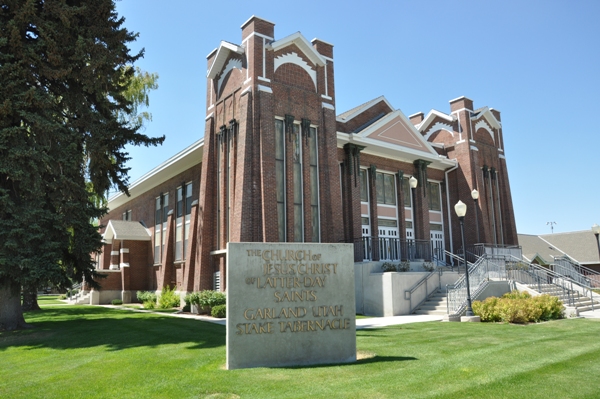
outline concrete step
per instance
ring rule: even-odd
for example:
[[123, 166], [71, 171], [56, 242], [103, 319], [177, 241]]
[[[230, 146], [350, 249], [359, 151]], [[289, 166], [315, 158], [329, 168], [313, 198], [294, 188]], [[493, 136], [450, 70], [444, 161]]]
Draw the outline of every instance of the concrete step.
[[426, 301], [413, 312], [413, 314], [430, 315], [447, 315], [447, 292], [438, 290], [430, 295]]
[[419, 307], [418, 309], [421, 310], [444, 310], [444, 312], [447, 308], [447, 306], [445, 305], [440, 305], [428, 304], [426, 301], [426, 303]]
[[428, 310], [430, 311], [422, 310], [418, 310], [413, 313], [413, 314], [422, 315], [447, 315], [447, 311], [435, 310]]

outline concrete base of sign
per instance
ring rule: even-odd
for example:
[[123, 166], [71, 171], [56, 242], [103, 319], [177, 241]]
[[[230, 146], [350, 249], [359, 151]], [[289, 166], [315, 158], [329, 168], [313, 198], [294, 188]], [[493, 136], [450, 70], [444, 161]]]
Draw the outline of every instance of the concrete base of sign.
[[345, 363], [356, 361], [356, 340], [353, 244], [233, 243], [228, 243], [227, 255], [227, 369]]

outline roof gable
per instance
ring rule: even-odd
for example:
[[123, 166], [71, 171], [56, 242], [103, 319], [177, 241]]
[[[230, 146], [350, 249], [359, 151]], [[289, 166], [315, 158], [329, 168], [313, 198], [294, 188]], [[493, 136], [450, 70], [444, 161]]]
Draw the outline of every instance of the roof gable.
[[229, 56], [231, 52], [238, 54], [244, 54], [244, 48], [228, 42], [222, 41], [218, 49], [217, 48], [217, 53], [213, 62], [211, 66], [207, 72], [207, 77], [210, 79], [214, 79], [223, 69], [225, 62]]
[[394, 108], [392, 106], [384, 96], [381, 96], [374, 99], [364, 103], [341, 114], [337, 116], [336, 121], [345, 123], [366, 111], [381, 102], [383, 102], [389, 107], [390, 111], [394, 111]]
[[314, 64], [320, 66], [326, 65], [326, 61], [314, 48], [308, 41], [299, 31], [293, 34], [279, 40], [272, 42], [269, 46], [273, 51], [277, 51], [282, 49], [290, 45], [295, 44], [298, 49]]
[[116, 220], [110, 220], [106, 228], [103, 238], [106, 243], [112, 243], [112, 240], [123, 240], [146, 241], [151, 241], [151, 236], [149, 230], [147, 229], [139, 222]]
[[425, 153], [429, 155], [438, 156], [437, 152], [433, 148], [423, 137], [420, 133], [408, 119], [404, 115], [399, 109], [385, 116], [360, 132], [356, 135], [364, 138], [383, 142], [388, 144], [395, 145], [408, 149]]
[[[423, 120], [421, 123], [415, 126], [421, 133], [425, 132], [432, 123], [436, 120], [442, 119], [442, 123], [446, 123], [451, 129], [451, 127], [455, 120], [453, 116], [445, 114], [445, 113], [432, 109]], [[451, 131], [453, 130], [448, 130]]]
[[476, 120], [481, 118], [483, 117], [487, 122], [490, 126], [496, 129], [500, 129], [501, 128], [501, 124], [496, 118], [491, 111], [489, 107], [486, 106], [474, 112], [474, 113], [471, 117], [472, 120]]

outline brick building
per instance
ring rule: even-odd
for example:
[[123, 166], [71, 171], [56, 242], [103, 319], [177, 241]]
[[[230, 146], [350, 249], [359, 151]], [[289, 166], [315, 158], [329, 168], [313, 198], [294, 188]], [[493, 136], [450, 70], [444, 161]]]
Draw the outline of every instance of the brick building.
[[[218, 288], [224, 290], [226, 242], [351, 242], [355, 244], [355, 261], [422, 259], [446, 263], [445, 250], [457, 252], [461, 246], [459, 225], [452, 206], [460, 199], [469, 206], [465, 222], [467, 243], [518, 244], [505, 158], [500, 112], [486, 107], [475, 109], [472, 101], [464, 96], [450, 101], [449, 114], [433, 110], [426, 115], [420, 113], [407, 117], [381, 96], [336, 116], [334, 45], [318, 39], [307, 41], [300, 32], [276, 40], [273, 23], [253, 16], [242, 25], [241, 44], [223, 42], [207, 56], [206, 113], [204, 137], [132, 183], [129, 197], [119, 194], [109, 200], [110, 213], [101, 221], [106, 226], [117, 220], [106, 229], [106, 245], [98, 260], [99, 269], [116, 275], [106, 289], [127, 299], [137, 289], [159, 290], [167, 284], [181, 292]], [[479, 190], [476, 224], [471, 190]], [[144, 225], [143, 235], [134, 225]], [[136, 235], [124, 234], [135, 229]]]

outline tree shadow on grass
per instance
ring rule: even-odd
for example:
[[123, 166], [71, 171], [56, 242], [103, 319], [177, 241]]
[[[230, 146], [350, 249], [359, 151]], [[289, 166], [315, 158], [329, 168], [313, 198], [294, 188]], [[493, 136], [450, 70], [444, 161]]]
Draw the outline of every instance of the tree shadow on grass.
[[153, 314], [86, 306], [78, 307], [74, 306], [67, 308], [52, 308], [26, 314], [26, 320], [34, 329], [0, 333], [0, 352], [9, 347], [25, 346], [29, 349], [45, 348], [58, 349], [74, 349], [104, 346], [108, 352], [139, 347], [157, 347], [161, 345], [180, 344], [188, 344], [185, 349], [200, 349], [224, 347], [226, 330], [224, 326], [200, 321]]

